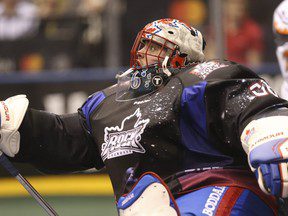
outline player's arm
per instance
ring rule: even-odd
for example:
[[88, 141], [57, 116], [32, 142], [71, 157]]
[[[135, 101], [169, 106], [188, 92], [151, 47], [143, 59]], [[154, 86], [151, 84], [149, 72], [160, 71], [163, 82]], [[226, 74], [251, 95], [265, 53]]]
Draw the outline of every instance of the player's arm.
[[[210, 126], [209, 132], [215, 140], [219, 140], [219, 149], [229, 155], [233, 156], [234, 162], [238, 160], [243, 164], [243, 159], [247, 157], [250, 168], [255, 174], [258, 180], [259, 185], [264, 192], [279, 196], [288, 197], [288, 174], [287, 170], [288, 154], [288, 131], [288, 118], [287, 101], [278, 97], [277, 95], [265, 81], [255, 76], [254, 78], [232, 79], [211, 82], [206, 91], [207, 98], [206, 102], [209, 115], [208, 122]], [[219, 101], [212, 100], [217, 97]]]
[[288, 172], [287, 168], [288, 158], [288, 102], [278, 97], [277, 95], [265, 81], [260, 79], [246, 81], [250, 83], [239, 94], [237, 105], [243, 107], [237, 116], [235, 116], [239, 131], [242, 146], [247, 155], [249, 165], [251, 169], [255, 174], [260, 187], [264, 192], [283, 197], [288, 197]]
[[[82, 170], [94, 167], [101, 169], [103, 165], [97, 153], [96, 145], [82, 127], [81, 120], [77, 114], [61, 115], [57, 115], [50, 113], [31, 109], [27, 109], [28, 101], [25, 96], [18, 97], [13, 97], [1, 102], [0, 108], [1, 116], [1, 132], [0, 149], [14, 161], [31, 163], [44, 172], [65, 172]], [[7, 116], [9, 113], [9, 119]]]

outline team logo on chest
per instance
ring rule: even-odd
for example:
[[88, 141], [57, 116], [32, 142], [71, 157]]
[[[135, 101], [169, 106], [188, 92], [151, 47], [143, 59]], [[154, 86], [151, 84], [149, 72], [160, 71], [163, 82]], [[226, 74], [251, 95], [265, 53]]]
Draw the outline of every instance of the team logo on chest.
[[104, 141], [106, 141], [102, 144], [101, 151], [102, 149], [101, 156], [103, 161], [109, 159], [126, 155], [131, 154], [134, 152], [141, 153], [145, 153], [145, 150], [140, 143], [141, 136], [150, 120], [151, 119], [141, 119], [142, 114], [139, 107], [133, 114], [125, 118], [121, 123], [121, 127], [117, 126], [113, 127], [105, 127], [104, 132], [105, 132], [104, 137]]

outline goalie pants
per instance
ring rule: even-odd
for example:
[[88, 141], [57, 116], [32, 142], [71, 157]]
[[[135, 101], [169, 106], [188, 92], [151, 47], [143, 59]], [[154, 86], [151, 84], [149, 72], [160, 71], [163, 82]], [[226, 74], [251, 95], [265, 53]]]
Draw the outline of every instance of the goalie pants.
[[270, 216], [274, 214], [271, 208], [264, 203], [264, 201], [250, 190], [238, 187], [227, 187], [213, 186], [211, 187], [206, 187], [193, 192], [191, 192], [176, 199], [181, 215], [182, 216], [200, 215], [207, 216], [225, 216], [229, 215], [238, 216], [258, 216]]

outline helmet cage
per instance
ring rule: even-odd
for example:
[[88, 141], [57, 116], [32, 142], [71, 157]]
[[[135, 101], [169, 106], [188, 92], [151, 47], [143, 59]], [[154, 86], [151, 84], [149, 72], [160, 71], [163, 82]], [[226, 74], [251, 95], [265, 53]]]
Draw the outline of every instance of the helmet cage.
[[[133, 67], [139, 69], [143, 68], [147, 68], [152, 65], [155, 66], [155, 63], [156, 63], [160, 68], [162, 63], [167, 55], [170, 59], [175, 52], [175, 51], [178, 47], [176, 44], [165, 38], [156, 34], [152, 33], [143, 30], [138, 33], [138, 34], [131, 50], [130, 68], [131, 67]], [[159, 52], [155, 53], [150, 53], [150, 48], [152, 45], [157, 45], [161, 48], [158, 48]], [[157, 59], [157, 62], [150, 63], [149, 64], [148, 58], [149, 56], [155, 58], [153, 59]], [[140, 55], [144, 60], [144, 65], [143, 63], [141, 64], [139, 60]], [[144, 46], [146, 46], [146, 49], [143, 49]]]

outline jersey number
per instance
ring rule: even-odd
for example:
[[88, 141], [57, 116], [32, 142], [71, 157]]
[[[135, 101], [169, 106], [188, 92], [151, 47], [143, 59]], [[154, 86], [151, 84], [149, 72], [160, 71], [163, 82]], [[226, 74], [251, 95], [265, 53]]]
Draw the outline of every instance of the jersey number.
[[261, 81], [250, 86], [249, 88], [253, 95], [255, 95], [257, 97], [265, 96], [269, 94], [273, 94], [274, 96], [278, 97], [278, 96], [268, 84], [262, 80]]

